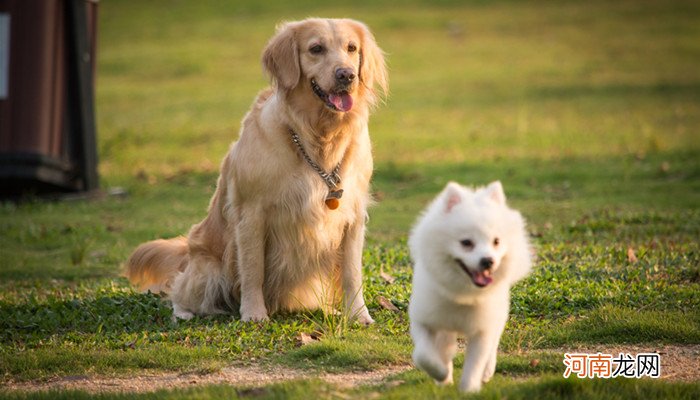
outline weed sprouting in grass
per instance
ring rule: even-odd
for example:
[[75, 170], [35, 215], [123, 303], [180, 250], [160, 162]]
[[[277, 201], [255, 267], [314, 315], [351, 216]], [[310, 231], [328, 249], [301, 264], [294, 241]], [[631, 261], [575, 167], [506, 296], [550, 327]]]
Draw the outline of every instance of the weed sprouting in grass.
[[77, 240], [71, 249], [70, 254], [72, 265], [77, 266], [81, 265], [85, 262], [86, 256], [91, 245], [91, 241], [87, 240]]
[[314, 330], [320, 337], [331, 338], [342, 338], [356, 321], [359, 316], [359, 311], [352, 311], [352, 304], [357, 299], [360, 292], [356, 292], [349, 304], [343, 304], [340, 311], [335, 306], [341, 304], [344, 297], [341, 290], [338, 290], [330, 280], [319, 276], [316, 280], [321, 283], [315, 287], [313, 295], [320, 306], [320, 310], [309, 310], [304, 312], [304, 316], [308, 322], [312, 324]]
[[322, 311], [318, 312], [309, 312], [305, 313], [305, 318], [312, 324], [314, 332], [318, 333], [320, 337], [333, 338], [341, 338], [345, 335], [352, 323], [352, 320], [343, 312], [332, 312], [330, 313]]

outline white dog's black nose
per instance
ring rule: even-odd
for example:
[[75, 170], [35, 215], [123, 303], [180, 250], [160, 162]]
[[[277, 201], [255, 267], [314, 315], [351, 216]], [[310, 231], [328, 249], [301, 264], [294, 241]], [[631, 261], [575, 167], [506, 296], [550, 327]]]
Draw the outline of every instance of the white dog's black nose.
[[490, 269], [494, 265], [494, 261], [492, 257], [484, 257], [483, 259], [482, 257], [479, 264], [482, 269], [486, 270]]
[[335, 77], [337, 82], [343, 84], [347, 85], [351, 83], [355, 80], [356, 76], [352, 68], [338, 68], [335, 72]]

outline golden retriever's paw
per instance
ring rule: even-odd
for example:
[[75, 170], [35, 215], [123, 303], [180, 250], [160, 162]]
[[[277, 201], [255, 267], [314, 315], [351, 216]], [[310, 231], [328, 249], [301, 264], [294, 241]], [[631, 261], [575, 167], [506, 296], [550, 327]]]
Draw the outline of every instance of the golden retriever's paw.
[[375, 321], [373, 319], [370, 315], [366, 307], [358, 314], [357, 321], [363, 325], [367, 326], [368, 325], [373, 324]]
[[172, 318], [175, 323], [179, 320], [189, 320], [193, 318], [194, 314], [191, 312], [174, 303], [173, 306], [173, 314]]
[[241, 317], [242, 322], [259, 322], [268, 321], [269, 319], [265, 306], [264, 305], [261, 307], [257, 307], [249, 309], [245, 309], [241, 307], [240, 311]]
[[254, 293], [251, 295], [242, 295], [241, 303], [239, 309], [241, 317], [241, 321], [246, 322], [261, 322], [269, 320], [267, 309], [261, 292], [259, 293]]
[[264, 322], [269, 321], [269, 318], [267, 314], [262, 314], [264, 315], [242, 315], [241, 320], [241, 321], [246, 322]]

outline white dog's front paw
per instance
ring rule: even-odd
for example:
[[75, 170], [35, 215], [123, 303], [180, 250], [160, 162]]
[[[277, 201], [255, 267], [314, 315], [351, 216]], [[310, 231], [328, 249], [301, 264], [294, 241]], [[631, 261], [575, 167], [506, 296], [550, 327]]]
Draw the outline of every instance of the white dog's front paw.
[[485, 383], [489, 382], [494, 375], [495, 374], [497, 359], [497, 353], [494, 351], [488, 361], [485, 367], [482, 379], [482, 382]]
[[493, 368], [487, 367], [485, 370], [482, 378], [482, 382], [485, 383], [489, 382], [494, 375], [495, 373], [495, 365]]
[[481, 381], [478, 379], [467, 379], [467, 377], [463, 376], [460, 382], [459, 389], [462, 392], [468, 392], [472, 393], [480, 391], [481, 387]]
[[436, 354], [430, 354], [416, 348], [413, 353], [413, 360], [415, 365], [420, 369], [424, 371], [436, 381], [440, 383], [451, 383], [451, 376], [449, 376], [449, 369]]

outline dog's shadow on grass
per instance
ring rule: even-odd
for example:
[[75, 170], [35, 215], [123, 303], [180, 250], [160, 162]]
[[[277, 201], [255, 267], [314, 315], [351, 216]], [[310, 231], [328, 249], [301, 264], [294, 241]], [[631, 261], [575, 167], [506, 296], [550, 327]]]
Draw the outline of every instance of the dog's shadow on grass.
[[76, 335], [92, 335], [115, 336], [134, 334], [175, 332], [184, 328], [224, 323], [237, 319], [236, 315], [230, 314], [204, 318], [195, 318], [189, 321], [173, 321], [172, 310], [169, 304], [162, 296], [151, 293], [133, 293], [127, 292], [100, 294], [92, 298], [64, 300], [49, 299], [41, 301], [31, 297], [24, 303], [14, 304], [0, 303], [0, 340], [5, 343], [11, 342], [29, 344], [51, 339], [57, 336]]
[[98, 290], [96, 294], [82, 298], [64, 299], [28, 297], [23, 303], [9, 303], [0, 301], [0, 344], [31, 348], [41, 347], [47, 343], [61, 343], [74, 345], [100, 343], [108, 348], [126, 350], [148, 344], [169, 343], [188, 347], [217, 344], [217, 351], [235, 354], [251, 349], [292, 348], [297, 344], [299, 332], [314, 329], [313, 319], [317, 314], [303, 313], [280, 313], [273, 316], [269, 323], [242, 322], [236, 309], [224, 314], [205, 316], [196, 316], [190, 320], [174, 320], [171, 305], [164, 296], [151, 293], [139, 293], [118, 286]]

